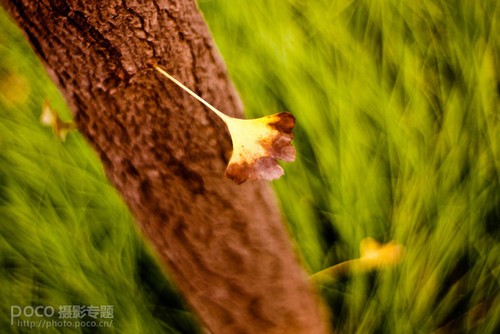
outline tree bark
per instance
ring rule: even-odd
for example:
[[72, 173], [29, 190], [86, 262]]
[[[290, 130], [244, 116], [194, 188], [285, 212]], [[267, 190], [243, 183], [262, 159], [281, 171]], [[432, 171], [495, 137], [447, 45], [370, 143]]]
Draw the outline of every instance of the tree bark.
[[268, 184], [261, 182], [251, 182], [238, 186], [225, 178], [224, 173], [231, 151], [231, 141], [224, 124], [201, 105], [146, 65], [149, 59], [154, 60], [220, 110], [232, 116], [242, 116], [242, 103], [227, 77], [226, 70], [194, 1], [156, 0], [152, 1], [0, 0], [23, 30], [53, 79], [60, 88], [74, 114], [80, 131], [100, 155], [108, 177], [118, 190], [136, 218], [144, 234], [151, 242], [186, 299], [212, 333], [322, 333], [326, 331], [318, 302], [294, 254]]

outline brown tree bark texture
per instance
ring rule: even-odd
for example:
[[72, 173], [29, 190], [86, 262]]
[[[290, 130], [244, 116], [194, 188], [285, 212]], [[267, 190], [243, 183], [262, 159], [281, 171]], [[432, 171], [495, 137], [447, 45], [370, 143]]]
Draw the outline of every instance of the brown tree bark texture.
[[224, 173], [231, 151], [231, 141], [224, 124], [200, 104], [146, 65], [148, 59], [153, 59], [218, 109], [232, 116], [242, 116], [242, 104], [226, 74], [226, 70], [195, 2], [191, 0], [118, 1], [0, 0], [23, 30], [53, 79], [59, 86], [75, 116], [79, 129], [100, 155], [108, 177], [121, 194], [135, 216], [144, 234], [151, 242], [186, 299], [212, 333], [324, 333], [325, 329], [318, 302], [294, 254], [268, 184], [261, 182], [251, 182], [238, 186], [225, 178]]

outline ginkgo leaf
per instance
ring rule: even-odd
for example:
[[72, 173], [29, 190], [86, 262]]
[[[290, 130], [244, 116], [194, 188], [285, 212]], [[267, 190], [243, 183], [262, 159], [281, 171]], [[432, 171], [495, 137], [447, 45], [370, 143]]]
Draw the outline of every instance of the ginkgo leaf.
[[226, 176], [238, 184], [244, 183], [247, 179], [260, 180], [270, 180], [278, 178], [285, 173], [278, 163], [277, 159], [289, 162], [295, 160], [295, 150], [291, 143], [293, 136], [293, 129], [295, 125], [295, 119], [291, 113], [285, 112], [275, 114], [255, 119], [240, 119], [231, 117], [221, 112], [200, 97], [157, 65], [151, 64], [156, 70], [180, 87], [207, 107], [224, 121], [231, 135], [233, 147], [233, 152], [226, 170]]
[[226, 176], [239, 184], [249, 179], [259, 180], [260, 179], [270, 180], [278, 178], [285, 173], [282, 168], [277, 162], [276, 158], [288, 162], [295, 160], [295, 150], [291, 143], [293, 136], [292, 130], [295, 124], [295, 119], [292, 114], [285, 112], [256, 119], [246, 120], [231, 118], [227, 119], [226, 123], [231, 134], [233, 145], [233, 152], [226, 171]]
[[42, 111], [40, 115], [40, 123], [43, 125], [51, 127], [55, 124], [56, 120], [56, 117], [49, 104], [48, 100], [45, 100], [43, 105], [42, 107]]
[[364, 238], [360, 243], [360, 258], [359, 264], [365, 269], [370, 269], [383, 266], [389, 266], [397, 263], [401, 260], [403, 253], [404, 249], [402, 245], [398, 244], [394, 241], [391, 241], [385, 244], [381, 244], [372, 238]]
[[50, 104], [48, 100], [45, 100], [43, 105], [42, 110], [40, 117], [40, 123], [48, 127], [51, 127], [54, 133], [58, 139], [64, 142], [69, 132], [76, 129], [76, 125], [73, 121], [67, 122], [60, 119], [58, 113], [50, 107]]
[[311, 279], [315, 281], [328, 281], [347, 273], [358, 273], [380, 268], [392, 266], [400, 262], [404, 253], [404, 247], [394, 241], [391, 241], [385, 244], [381, 244], [372, 238], [366, 238], [360, 241], [360, 258], [345, 261], [320, 271], [312, 275]]

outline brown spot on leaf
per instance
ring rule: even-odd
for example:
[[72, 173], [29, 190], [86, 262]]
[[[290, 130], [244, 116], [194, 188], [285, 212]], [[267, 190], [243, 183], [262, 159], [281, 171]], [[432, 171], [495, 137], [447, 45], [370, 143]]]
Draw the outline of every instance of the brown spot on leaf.
[[232, 163], [228, 164], [227, 168], [225, 173], [227, 177], [233, 181], [238, 184], [241, 184], [246, 181], [249, 177], [249, 167], [248, 163], [244, 162], [242, 163]]
[[269, 126], [273, 127], [280, 132], [283, 133], [290, 135], [291, 139], [293, 139], [293, 132], [292, 132], [296, 122], [295, 118], [291, 113], [287, 112], [283, 112], [275, 115], [278, 119], [277, 121], [270, 123], [269, 122]]

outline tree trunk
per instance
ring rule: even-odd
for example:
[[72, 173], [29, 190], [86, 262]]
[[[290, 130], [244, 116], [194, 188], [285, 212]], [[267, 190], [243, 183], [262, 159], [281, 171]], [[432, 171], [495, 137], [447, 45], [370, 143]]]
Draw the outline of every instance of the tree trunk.
[[108, 177], [121, 194], [188, 302], [212, 333], [322, 333], [326, 331], [321, 317], [319, 304], [292, 250], [286, 231], [281, 223], [274, 198], [267, 182], [251, 182], [238, 186], [223, 176], [231, 151], [231, 141], [224, 124], [200, 104], [146, 65], [149, 59], [154, 60], [220, 110], [232, 116], [242, 116], [242, 105], [226, 74], [226, 70], [194, 0], [115, 1], [0, 0], [26, 34], [54, 81], [58, 84], [75, 116], [79, 129], [100, 155]]

